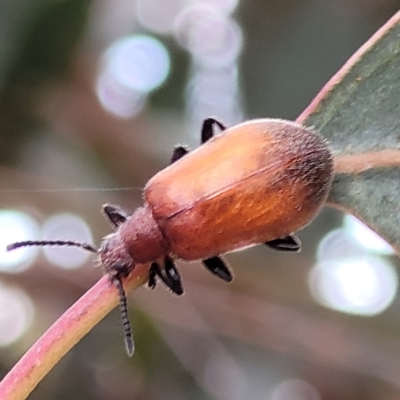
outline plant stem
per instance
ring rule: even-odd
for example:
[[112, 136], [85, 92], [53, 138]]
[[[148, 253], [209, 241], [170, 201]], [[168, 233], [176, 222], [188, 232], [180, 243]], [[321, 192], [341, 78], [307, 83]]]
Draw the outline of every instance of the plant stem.
[[[107, 276], [104, 276], [57, 320], [37, 341], [18, 362], [0, 383], [0, 400], [21, 400], [26, 399], [36, 386], [69, 350], [118, 304], [118, 292]], [[137, 265], [131, 274], [124, 282], [124, 286], [127, 293], [141, 286], [148, 278], [148, 265]]]

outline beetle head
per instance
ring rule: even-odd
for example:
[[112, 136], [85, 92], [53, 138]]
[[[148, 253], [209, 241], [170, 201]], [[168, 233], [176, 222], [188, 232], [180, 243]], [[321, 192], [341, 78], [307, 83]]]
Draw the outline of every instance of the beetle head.
[[132, 257], [128, 252], [125, 244], [121, 238], [118, 231], [103, 238], [99, 251], [100, 258], [106, 272], [111, 278], [123, 278], [127, 277], [134, 267], [135, 263]]

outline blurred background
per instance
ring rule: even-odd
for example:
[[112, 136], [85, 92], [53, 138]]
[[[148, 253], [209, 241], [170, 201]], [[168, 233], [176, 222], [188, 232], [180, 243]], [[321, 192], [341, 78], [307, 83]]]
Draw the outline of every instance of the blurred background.
[[[399, 0], [80, 0], [0, 0], [0, 372], [3, 377], [33, 342], [103, 274], [91, 255], [75, 249], [25, 249], [5, 254], [5, 244], [24, 239], [75, 239], [96, 244], [112, 230], [99, 211], [103, 203], [115, 203], [132, 210], [141, 204], [141, 189], [151, 176], [168, 164], [174, 144], [184, 143], [197, 147], [202, 119], [211, 115], [230, 125], [255, 117], [296, 118], [322, 86], [363, 42], [400, 8]], [[237, 276], [231, 285], [214, 278], [197, 263], [180, 263], [186, 294], [178, 299], [159, 285], [154, 292], [142, 287], [130, 296], [129, 303], [137, 349], [133, 359], [126, 358], [119, 313], [116, 309], [67, 355], [35, 390], [30, 399], [84, 399], [117, 400], [134, 399], [297, 400], [400, 399], [400, 299], [397, 294], [399, 262], [389, 247], [353, 217], [326, 208], [311, 225], [299, 233], [304, 246], [301, 254], [280, 254], [261, 246], [227, 256]]]

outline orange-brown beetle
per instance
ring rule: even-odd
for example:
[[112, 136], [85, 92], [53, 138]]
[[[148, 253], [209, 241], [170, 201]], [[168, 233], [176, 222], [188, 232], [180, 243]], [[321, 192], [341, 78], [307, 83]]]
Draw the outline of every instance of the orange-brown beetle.
[[[324, 203], [330, 187], [333, 171], [332, 156], [324, 140], [309, 130], [292, 122], [274, 119], [261, 119], [249, 121], [227, 129], [219, 122], [211, 118], [204, 121], [201, 136], [202, 146], [190, 153], [185, 147], [179, 146], [174, 149], [170, 165], [150, 179], [143, 191], [144, 205], [131, 214], [116, 206], [105, 205], [103, 210], [117, 231], [104, 238], [99, 250], [85, 244], [68, 241], [37, 241], [19, 242], [8, 246], [9, 250], [25, 246], [63, 245], [80, 247], [99, 254], [105, 270], [119, 290], [128, 353], [133, 354], [133, 342], [127, 315], [125, 293], [121, 282], [138, 264], [150, 263], [149, 276], [149, 286], [154, 288], [158, 277], [176, 294], [183, 294], [182, 282], [173, 259], [201, 260], [207, 269], [225, 281], [232, 281], [232, 274], [220, 254], [261, 243], [280, 251], [300, 251], [300, 241], [292, 234], [310, 222]], [[212, 129], [215, 124], [224, 132], [214, 137]]]

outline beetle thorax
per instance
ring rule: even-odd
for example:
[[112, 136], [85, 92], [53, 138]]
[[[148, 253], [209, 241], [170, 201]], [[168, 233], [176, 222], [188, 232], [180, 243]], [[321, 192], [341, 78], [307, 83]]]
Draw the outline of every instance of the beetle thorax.
[[149, 205], [144, 205], [146, 206], [138, 208], [123, 224], [121, 224], [116, 233], [124, 244], [125, 250], [131, 257], [135, 263], [146, 263], [154, 261], [164, 255], [169, 253], [170, 249], [169, 242], [164, 236], [158, 224], [155, 220]]

